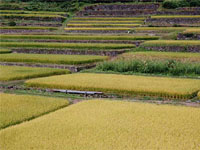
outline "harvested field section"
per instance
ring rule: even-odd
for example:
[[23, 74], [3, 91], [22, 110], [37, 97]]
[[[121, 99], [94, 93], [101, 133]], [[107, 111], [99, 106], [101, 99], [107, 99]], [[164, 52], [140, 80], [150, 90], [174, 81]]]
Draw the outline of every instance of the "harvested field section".
[[63, 89], [80, 90], [101, 91], [109, 93], [125, 94], [132, 95], [147, 95], [151, 96], [171, 98], [182, 99], [190, 98], [196, 96], [198, 91], [200, 90], [200, 80], [194, 79], [169, 78], [161, 77], [151, 77], [128, 75], [101, 74], [78, 73], [80, 74], [64, 75], [51, 77], [35, 79], [26, 81], [26, 85], [33, 87], [50, 88], [58, 88]]
[[190, 149], [197, 150], [200, 146], [199, 142], [200, 138], [200, 110], [196, 108], [180, 106], [160, 105], [140, 103], [135, 103], [118, 101], [98, 100], [92, 100], [79, 103], [28, 122], [0, 131], [0, 137], [1, 139], [0, 144], [3, 149], [12, 150], [18, 150], [42, 147], [43, 150], [59, 150], [63, 149], [74, 150], [124, 150], [143, 149], [141, 150], [150, 149]]
[[14, 62], [31, 63], [39, 63], [56, 64], [60, 64], [73, 65], [84, 64], [97, 62], [102, 61], [108, 59], [108, 57], [106, 56], [99, 56], [81, 55], [60, 55], [42, 54], [19, 54], [13, 53], [15, 54], [4, 54], [0, 55], [0, 62]]
[[96, 51], [100, 50], [105, 49], [103, 50], [118, 49], [124, 49], [128, 48], [130, 49], [135, 47], [135, 45], [133, 44], [107, 44], [85, 43], [55, 43], [35, 42], [5, 42], [1, 42], [1, 46], [4, 47], [11, 47], [18, 48], [16, 47], [25, 48], [61, 48], [78, 49], [83, 50], [87, 49], [98, 50]]
[[45, 68], [37, 68], [25, 67], [9, 66], [0, 66], [0, 71], [1, 69], [0, 76], [0, 81], [4, 81], [17, 80], [33, 78], [37, 77], [41, 77], [53, 75], [56, 75], [70, 73], [68, 70], [59, 69]]
[[70, 103], [66, 100], [64, 99], [45, 97], [38, 96], [22, 95], [8, 94], [0, 93], [0, 98], [1, 96], [0, 103], [0, 129], [5, 128], [12, 125], [20, 123], [24, 121], [32, 119], [43, 114], [60, 108], [68, 105]]

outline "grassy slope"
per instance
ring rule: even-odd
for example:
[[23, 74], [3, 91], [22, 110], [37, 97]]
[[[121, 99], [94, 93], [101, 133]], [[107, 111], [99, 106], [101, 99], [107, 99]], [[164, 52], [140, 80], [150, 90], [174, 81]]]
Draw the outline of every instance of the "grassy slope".
[[196, 108], [180, 106], [160, 105], [140, 103], [123, 102], [119, 101], [94, 100], [92, 101], [87, 101], [76, 104], [50, 114], [22, 124], [0, 131], [0, 144], [2, 149], [11, 150], [43, 149], [44, 150], [62, 150], [67, 148], [67, 150], [112, 150], [157, 149], [189, 149], [198, 150], [200, 146], [199, 139], [200, 141], [200, 109]]
[[57, 109], [68, 105], [69, 103], [68, 101], [64, 99], [54, 98], [44, 97], [38, 96], [22, 95], [8, 94], [0, 93], [0, 98], [1, 96], [0, 103], [0, 129], [15, 124], [34, 118], [43, 114]]

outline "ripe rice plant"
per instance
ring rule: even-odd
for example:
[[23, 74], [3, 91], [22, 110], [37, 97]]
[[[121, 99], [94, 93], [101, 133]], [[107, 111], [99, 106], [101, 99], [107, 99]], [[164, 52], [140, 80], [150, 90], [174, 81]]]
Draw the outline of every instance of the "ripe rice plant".
[[85, 18], [76, 17], [72, 19], [75, 21], [76, 20], [97, 20], [108, 21], [113, 20], [111, 21], [116, 20], [117, 22], [117, 20], [121, 21], [125, 20], [123, 21], [127, 20], [125, 21], [134, 20], [145, 20], [145, 18], [141, 17], [134, 17], [136, 18], [132, 17], [126, 17], [128, 18], [123, 17], [118, 17], [108, 18], [110, 17], [106, 18], [107, 17], [103, 18], [99, 18], [101, 17], [95, 18], [93, 17]]
[[125, 53], [121, 55], [120, 55], [115, 59], [120, 60], [120, 59], [127, 60], [132, 60], [136, 59], [145, 60], [174, 60], [182, 62], [200, 62], [200, 53], [188, 53], [180, 52], [176, 53], [172, 52], [160, 52], [150, 51], [147, 51], [143, 52], [131, 52]]
[[112, 21], [106, 20], [102, 21], [94, 20], [88, 20], [90, 21], [86, 20], [83, 20], [79, 21], [75, 20], [71, 20], [70, 22], [69, 20], [69, 23], [74, 24], [103, 24], [101, 23], [106, 24], [140, 24], [144, 22], [143, 20], [139, 20], [127, 21], [119, 21], [121, 20], [116, 21]]
[[58, 12], [44, 11], [31, 11], [17, 10], [0, 10], [0, 13], [3, 14], [38, 14], [53, 15], [66, 15], [66, 12]]
[[142, 46], [200, 46], [200, 41], [196, 40], [158, 40], [154, 41], [147, 41], [143, 43], [142, 42]]
[[0, 81], [4, 81], [17, 80], [33, 78], [37, 77], [41, 77], [53, 75], [58, 75], [63, 74], [70, 73], [70, 71], [65, 69], [60, 69], [44, 68], [38, 68], [26, 67], [10, 66], [0, 66], [1, 73], [0, 74]]
[[66, 89], [75, 90], [79, 90], [100, 91], [108, 93], [113, 93], [129, 95], [144, 95], [160, 97], [179, 99], [184, 99], [191, 98], [197, 95], [197, 93], [200, 89], [200, 80], [196, 79], [185, 79], [177, 78], [155, 77], [136, 76], [132, 75], [123, 75], [107, 74], [77, 73], [79, 74], [66, 75], [62, 75], [58, 76], [35, 79], [26, 81], [26, 85], [31, 87], [50, 88]]
[[132, 30], [132, 28], [124, 28], [126, 27], [121, 28], [117, 27], [110, 28], [106, 27], [108, 28], [88, 28], [84, 27], [82, 28], [78, 27], [80, 28], [65, 28], [66, 31], [73, 31], [80, 30], [84, 31], [85, 29], [85, 31], [89, 30], [89, 31], [93, 30], [97, 30], [110, 31], [115, 31], [113, 30], [120, 31], [125, 31]]
[[4, 54], [0, 55], [0, 62], [14, 62], [31, 63], [39, 63], [56, 64], [62, 64], [73, 65], [84, 64], [97, 62], [102, 61], [108, 59], [108, 57], [106, 56], [100, 56], [82, 55], [60, 55], [42, 54], [24, 54], [14, 53], [12, 54]]
[[25, 26], [2, 26], [4, 27], [0, 27], [1, 30], [8, 29], [14, 30], [15, 29], [20, 30], [18, 29], [23, 30], [56, 30], [59, 28], [55, 27], [33, 27], [27, 26], [29, 27]]
[[0, 18], [27, 18], [28, 17], [29, 18], [31, 17], [35, 18], [33, 17], [46, 18], [61, 18], [65, 19], [65, 17], [58, 15], [53, 15], [47, 14], [49, 15], [45, 14], [0, 14]]
[[2, 149], [11, 150], [23, 149], [25, 150], [42, 148], [44, 150], [62, 150], [67, 148], [67, 150], [145, 150], [149, 149], [153, 150], [157, 149], [178, 150], [184, 149], [191, 150], [198, 150], [200, 146], [199, 140], [200, 138], [200, 109], [198, 108], [181, 106], [165, 105], [160, 105], [144, 103], [104, 100], [92, 100], [88, 101], [84, 101], [57, 111], [22, 124], [5, 129], [0, 131], [0, 144]]
[[140, 24], [67, 24], [67, 27], [133, 27], [140, 26]]
[[20, 95], [10, 94], [0, 93], [0, 98], [1, 96], [0, 103], [0, 129], [5, 128], [9, 126], [17, 124], [25, 121], [30, 120], [37, 117], [49, 112], [54, 111], [58, 109], [66, 106], [69, 105], [69, 101], [65, 100], [66, 99], [54, 98], [38, 96], [24, 95]]
[[200, 28], [194, 27], [166, 27], [168, 28], [164, 27], [137, 27], [132, 30], [137, 31], [152, 31], [167, 32], [180, 32], [184, 31], [188, 29], [194, 29], [195, 30]]
[[132, 74], [137, 73], [154, 74], [158, 74], [174, 76], [195, 76], [200, 77], [200, 63], [196, 63], [180, 62], [173, 60], [154, 60], [156, 59], [150, 60], [144, 60], [137, 58], [138, 59], [126, 60], [120, 60], [104, 62], [97, 65], [95, 71], [107, 72], [124, 73]]
[[136, 40], [157, 40], [160, 38], [157, 36], [131, 36], [119, 35], [121, 36], [109, 35], [106, 36], [102, 35], [103, 36], [97, 35], [0, 35], [0, 38], [3, 39], [47, 39], [64, 40], [131, 40], [129, 41]]
[[182, 33], [187, 34], [191, 34], [189, 33], [194, 34], [200, 34], [200, 29], [187, 29]]
[[152, 19], [156, 19], [167, 18], [200, 18], [200, 15], [164, 15], [162, 16], [151, 16]]
[[19, 42], [1, 42], [1, 46], [4, 47], [12, 47], [31, 48], [29, 47], [36, 48], [61, 48], [78, 49], [83, 50], [87, 49], [98, 50], [103, 50], [118, 49], [122, 49], [129, 48], [130, 49], [135, 47], [135, 45], [131, 44], [109, 44], [105, 43], [101, 44], [91, 43], [56, 43], [50, 42], [52, 43], [46, 42]]

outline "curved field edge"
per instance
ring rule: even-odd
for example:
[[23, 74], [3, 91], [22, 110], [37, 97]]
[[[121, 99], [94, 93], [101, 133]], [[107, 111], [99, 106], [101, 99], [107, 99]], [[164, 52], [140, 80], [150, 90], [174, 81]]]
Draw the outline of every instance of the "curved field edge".
[[3, 149], [12, 150], [35, 149], [39, 147], [45, 150], [59, 150], [63, 149], [74, 150], [108, 150], [116, 150], [151, 149], [191, 149], [198, 150], [200, 143], [199, 144], [200, 136], [200, 112], [199, 108], [179, 106], [161, 105], [117, 101], [99, 100], [92, 100], [79, 103], [38, 118], [28, 122], [23, 123], [19, 125], [5, 129], [0, 131], [0, 137], [1, 139], [0, 144]]
[[19, 124], [25, 121], [28, 121], [48, 113], [59, 109], [65, 107], [69, 105], [69, 101], [65, 99], [57, 98], [44, 97], [40, 96], [22, 95], [10, 94], [0, 93], [0, 98], [1, 96], [0, 103], [0, 129], [3, 129], [13, 125]]
[[1, 69], [0, 77], [0, 81], [7, 81], [16, 80], [27, 79], [39, 77], [43, 77], [53, 75], [57, 75], [66, 74], [70, 73], [70, 71], [66, 69], [62, 69], [44, 68], [38, 68], [15, 66], [1, 66], [0, 64], [0, 71]]
[[77, 74], [65, 75], [43, 78], [29, 80], [25, 82], [26, 85], [31, 87], [50, 88], [66, 89], [75, 90], [80, 90], [99, 91], [107, 93], [114, 93], [124, 95], [130, 95], [128, 96], [135, 95], [148, 96], [168, 98], [175, 99], [186, 99], [195, 97], [200, 89], [200, 80], [196, 79], [185, 79], [177, 78], [155, 77], [150, 77], [130, 75], [126, 75], [104, 74], [80, 73]]

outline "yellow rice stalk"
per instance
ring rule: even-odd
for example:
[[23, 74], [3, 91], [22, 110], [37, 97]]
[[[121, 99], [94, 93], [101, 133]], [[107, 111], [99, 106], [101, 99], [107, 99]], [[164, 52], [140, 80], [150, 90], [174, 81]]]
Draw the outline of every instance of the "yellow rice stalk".
[[103, 100], [93, 100], [89, 101], [85, 101], [57, 111], [30, 121], [0, 131], [0, 141], [1, 149], [6, 150], [28, 150], [32, 149], [53, 150], [131, 150], [199, 150], [200, 144], [200, 109], [191, 107], [180, 106], [160, 105], [153, 104]]
[[33, 87], [48, 88], [68, 89], [75, 90], [83, 90], [96, 91], [100, 91], [108, 93], [113, 93], [129, 95], [140, 95], [144, 96], [144, 95], [160, 97], [165, 97], [179, 99], [184, 99], [194, 97], [200, 89], [200, 80], [196, 79], [185, 79], [177, 78], [155, 77], [150, 77], [130, 75], [103, 74], [81, 73], [77, 73], [79, 74], [63, 75], [50, 77], [34, 79], [26, 81], [26, 85]]
[[56, 110], [69, 104], [69, 101], [65, 100], [66, 99], [54, 98], [38, 96], [24, 95], [20, 95], [10, 94], [0, 93], [0, 129], [19, 123], [25, 121], [29, 120], [42, 115], [48, 112]]

